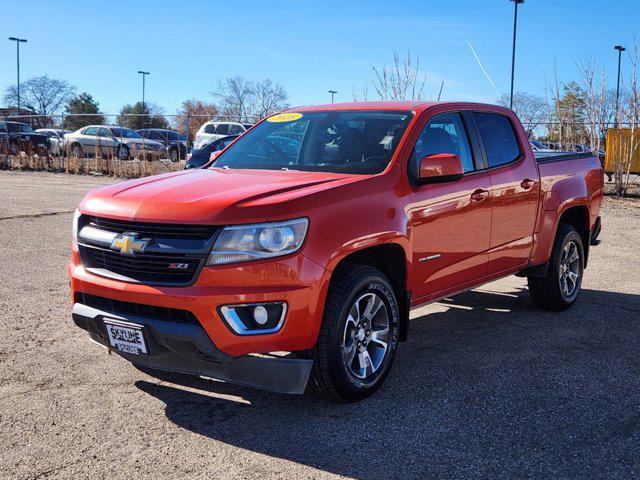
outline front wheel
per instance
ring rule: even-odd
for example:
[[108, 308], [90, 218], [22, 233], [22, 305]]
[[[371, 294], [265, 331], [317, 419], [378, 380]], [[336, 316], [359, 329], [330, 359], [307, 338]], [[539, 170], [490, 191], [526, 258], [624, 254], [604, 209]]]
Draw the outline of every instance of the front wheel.
[[383, 383], [391, 368], [397, 348], [399, 327], [399, 310], [393, 290], [385, 276], [377, 269], [367, 266], [355, 265], [338, 274], [328, 294], [318, 340], [313, 350], [314, 365], [309, 387], [314, 391], [332, 400], [351, 402], [359, 401], [373, 394]]
[[576, 300], [581, 288], [584, 266], [584, 249], [581, 236], [572, 225], [564, 225], [559, 229], [550, 258], [546, 277], [541, 278], [533, 277], [528, 277], [528, 284], [531, 297], [536, 305], [546, 310], [559, 311], [570, 308]]

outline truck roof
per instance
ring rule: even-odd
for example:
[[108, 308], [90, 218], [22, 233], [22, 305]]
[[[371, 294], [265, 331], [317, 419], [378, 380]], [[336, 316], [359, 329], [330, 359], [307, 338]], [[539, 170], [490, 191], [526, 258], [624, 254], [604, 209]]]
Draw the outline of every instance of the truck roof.
[[336, 103], [328, 104], [293, 107], [286, 110], [286, 112], [303, 112], [320, 111], [343, 110], [389, 110], [402, 111], [415, 110], [421, 112], [431, 107], [448, 105], [453, 108], [467, 109], [475, 107], [484, 110], [505, 111], [512, 112], [507, 108], [496, 105], [472, 102], [440, 101], [434, 101], [414, 100], [412, 101], [379, 101]]

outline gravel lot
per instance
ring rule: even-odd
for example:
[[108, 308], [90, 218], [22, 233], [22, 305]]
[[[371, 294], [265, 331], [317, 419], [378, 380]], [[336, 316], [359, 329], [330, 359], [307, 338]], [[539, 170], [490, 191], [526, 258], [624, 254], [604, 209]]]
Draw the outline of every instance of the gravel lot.
[[373, 398], [356, 405], [332, 405], [308, 396], [283, 396], [217, 382], [177, 377], [181, 384], [161, 381], [138, 371], [119, 357], [108, 355], [72, 324], [65, 271], [69, 246], [72, 212], [86, 190], [114, 180], [38, 173], [0, 172], [0, 274], [0, 478], [143, 478], [333, 478], [342, 476], [366, 479], [391, 478], [639, 478], [640, 469], [640, 201], [605, 201], [602, 244], [594, 249], [578, 304], [568, 312], [553, 314], [536, 310], [528, 297], [525, 280], [512, 277], [414, 312], [409, 342], [400, 345], [396, 363], [387, 383]]

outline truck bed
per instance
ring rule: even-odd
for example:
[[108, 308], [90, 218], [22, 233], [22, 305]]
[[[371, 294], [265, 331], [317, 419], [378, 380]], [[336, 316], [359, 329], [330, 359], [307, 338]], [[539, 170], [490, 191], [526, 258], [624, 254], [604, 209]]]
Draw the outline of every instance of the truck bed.
[[543, 163], [554, 162], [584, 158], [595, 157], [595, 153], [591, 152], [581, 152], [559, 151], [555, 151], [551, 152], [534, 152], [534, 155], [538, 163]]

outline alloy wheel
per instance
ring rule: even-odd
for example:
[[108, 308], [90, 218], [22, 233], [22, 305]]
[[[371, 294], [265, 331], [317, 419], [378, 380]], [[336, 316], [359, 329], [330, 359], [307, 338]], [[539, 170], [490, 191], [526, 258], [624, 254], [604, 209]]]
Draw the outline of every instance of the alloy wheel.
[[579, 287], [580, 275], [580, 255], [578, 245], [573, 241], [569, 241], [563, 248], [560, 263], [559, 275], [560, 277], [561, 292], [565, 299], [570, 299]]
[[382, 299], [375, 293], [369, 292], [359, 297], [350, 309], [345, 325], [343, 340], [343, 353], [346, 364], [352, 374], [361, 379], [367, 379], [379, 370], [385, 359], [389, 350], [389, 337], [390, 333], [388, 308]]

